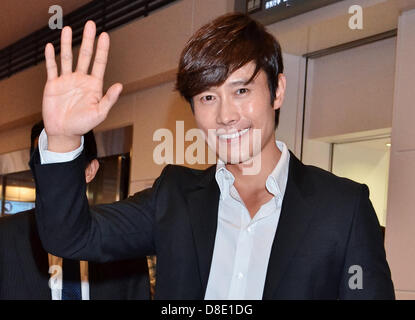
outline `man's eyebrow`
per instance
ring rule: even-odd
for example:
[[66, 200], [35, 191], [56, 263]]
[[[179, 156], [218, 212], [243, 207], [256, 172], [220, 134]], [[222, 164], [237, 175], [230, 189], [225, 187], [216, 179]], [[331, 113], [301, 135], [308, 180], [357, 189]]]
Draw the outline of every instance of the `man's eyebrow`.
[[232, 86], [247, 85], [249, 80], [249, 79], [239, 79], [237, 80], [231, 81], [227, 84], [230, 86]]

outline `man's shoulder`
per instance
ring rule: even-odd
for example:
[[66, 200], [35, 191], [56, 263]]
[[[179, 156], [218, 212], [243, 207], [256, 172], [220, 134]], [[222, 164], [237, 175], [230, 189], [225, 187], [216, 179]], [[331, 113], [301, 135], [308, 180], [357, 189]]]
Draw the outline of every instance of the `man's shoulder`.
[[[331, 221], [337, 225], [340, 220], [345, 226], [352, 221], [351, 219], [362, 201], [368, 201], [369, 197], [369, 192], [367, 186], [344, 177], [340, 177], [330, 172], [314, 166], [302, 164], [300, 161], [297, 165], [296, 173], [291, 175], [293, 181], [291, 181], [290, 195], [300, 196], [300, 194], [314, 212], [314, 216], [321, 225], [325, 225]], [[296, 193], [291, 192], [299, 189], [300, 192]]]
[[361, 187], [361, 184], [348, 178], [339, 176], [331, 172], [315, 166], [309, 165], [305, 165], [306, 169], [312, 178], [317, 182], [323, 185], [331, 186], [336, 185], [340, 185], [346, 188], [354, 188]]
[[338, 176], [328, 171], [312, 165], [307, 165], [300, 162], [302, 168], [301, 173], [305, 182], [309, 187], [313, 189], [316, 194], [321, 194], [326, 197], [347, 198], [351, 196], [355, 197], [356, 195], [360, 195], [363, 189], [367, 189], [367, 186], [347, 178]]
[[0, 218], [0, 228], [6, 228], [9, 226], [20, 226], [25, 225], [31, 222], [31, 221], [35, 219], [35, 209], [31, 209], [29, 210], [10, 215]]
[[29, 230], [34, 226], [35, 218], [34, 213], [34, 209], [26, 211], [17, 213], [16, 214], [0, 218], [0, 234], [4, 237], [9, 237], [9, 235], [13, 235], [17, 236], [22, 235], [27, 235]]

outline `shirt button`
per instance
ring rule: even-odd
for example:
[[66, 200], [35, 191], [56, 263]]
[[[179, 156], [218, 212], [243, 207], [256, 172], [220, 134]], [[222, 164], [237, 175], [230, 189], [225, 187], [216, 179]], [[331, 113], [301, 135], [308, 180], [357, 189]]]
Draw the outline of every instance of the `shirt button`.
[[248, 227], [247, 230], [249, 233], [252, 233], [252, 227]]
[[238, 279], [242, 279], [244, 277], [243, 273], [239, 272], [238, 275]]

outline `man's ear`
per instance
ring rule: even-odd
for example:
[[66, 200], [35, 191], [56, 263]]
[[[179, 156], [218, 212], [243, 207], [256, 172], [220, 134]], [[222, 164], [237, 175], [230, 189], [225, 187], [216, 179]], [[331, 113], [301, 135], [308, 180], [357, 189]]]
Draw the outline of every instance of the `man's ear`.
[[85, 170], [85, 174], [86, 182], [87, 184], [93, 180], [99, 168], [99, 163], [97, 159], [93, 159], [88, 165]]
[[276, 93], [276, 97], [274, 101], [273, 108], [275, 110], [279, 109], [282, 105], [285, 97], [286, 83], [286, 78], [284, 74], [280, 73], [278, 76], [278, 87]]

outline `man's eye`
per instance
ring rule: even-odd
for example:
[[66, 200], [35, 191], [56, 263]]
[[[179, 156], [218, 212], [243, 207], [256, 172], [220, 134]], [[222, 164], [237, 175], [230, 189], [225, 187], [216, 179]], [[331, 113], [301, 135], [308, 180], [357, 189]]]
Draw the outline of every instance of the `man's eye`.
[[214, 100], [214, 97], [211, 95], [206, 95], [208, 96], [204, 96], [200, 99], [205, 102], [209, 102]]
[[240, 88], [242, 89], [238, 89], [237, 92], [238, 95], [244, 94], [248, 92], [248, 89], [246, 88]]

